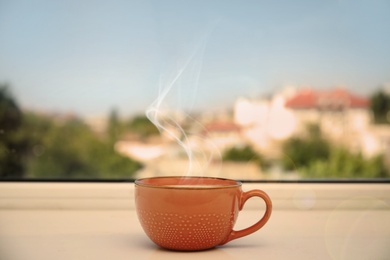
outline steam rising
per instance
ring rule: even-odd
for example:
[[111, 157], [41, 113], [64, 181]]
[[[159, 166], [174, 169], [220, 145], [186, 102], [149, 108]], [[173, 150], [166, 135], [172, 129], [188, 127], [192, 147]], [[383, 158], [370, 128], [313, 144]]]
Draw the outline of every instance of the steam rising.
[[[157, 99], [150, 105], [146, 111], [146, 115], [151, 122], [159, 129], [160, 133], [172, 139], [183, 148], [188, 158], [188, 168], [187, 172], [182, 175], [203, 175], [207, 167], [211, 161], [220, 161], [221, 156], [216, 146], [209, 142], [205, 137], [201, 135], [199, 129], [205, 129], [202, 125], [187, 113], [183, 113], [185, 108], [191, 111], [198, 89], [200, 76], [205, 48], [207, 42], [205, 37], [193, 50], [187, 58], [176, 63], [176, 67], [173, 71], [173, 74], [168, 77], [162, 76], [159, 82], [159, 93]], [[199, 130], [194, 133], [186, 132], [180, 124], [185, 121]], [[172, 100], [173, 96], [177, 98]]]

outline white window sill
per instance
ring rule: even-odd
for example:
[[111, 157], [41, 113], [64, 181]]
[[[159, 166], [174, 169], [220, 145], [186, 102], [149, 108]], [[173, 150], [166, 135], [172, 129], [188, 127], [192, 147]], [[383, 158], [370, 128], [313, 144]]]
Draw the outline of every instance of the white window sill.
[[[5, 260], [34, 259], [128, 259], [197, 259], [202, 256], [206, 259], [386, 259], [390, 256], [390, 184], [287, 184], [253, 183], [243, 185], [243, 190], [259, 188], [267, 192], [273, 201], [274, 209], [270, 220], [260, 231], [212, 250], [190, 253], [184, 253], [165, 251], [152, 244], [143, 232], [134, 210], [133, 191], [134, 185], [130, 183], [6, 183], [0, 183], [0, 258]], [[236, 228], [239, 229], [258, 219], [261, 206], [257, 205], [258, 201], [253, 198], [240, 214]]]
[[[97, 209], [101, 210], [110, 209], [134, 209], [134, 184], [129, 182], [127, 183], [82, 183], [50, 182], [46, 183], [22, 182], [0, 182], [0, 209]], [[242, 188], [245, 191], [252, 189], [261, 189], [267, 192], [271, 198], [273, 202], [274, 209], [287, 209], [291, 210], [314, 209], [333, 209], [337, 208], [350, 209], [364, 209], [373, 205], [377, 208], [387, 208], [390, 203], [390, 184], [354, 184], [304, 183], [244, 183]], [[257, 206], [257, 202], [249, 200], [245, 207], [252, 208]]]

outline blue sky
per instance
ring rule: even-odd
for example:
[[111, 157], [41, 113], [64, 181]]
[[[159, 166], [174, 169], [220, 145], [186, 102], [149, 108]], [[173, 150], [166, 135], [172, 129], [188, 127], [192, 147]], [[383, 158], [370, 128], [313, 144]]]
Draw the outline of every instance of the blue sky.
[[278, 90], [287, 85], [321, 88], [344, 86], [359, 93], [368, 94], [390, 81], [390, 0], [297, 0], [293, 1], [249, 0], [148, 1], [114, 0], [107, 1], [77, 0], [0, 0], [0, 83], [9, 83], [15, 96], [22, 107], [94, 115], [108, 114], [110, 109], [117, 108], [122, 115], [141, 113], [157, 98], [160, 88], [167, 88], [172, 79], [180, 74], [164, 102], [170, 105], [192, 110], [205, 109], [216, 109], [230, 106], [238, 96], [258, 96]]

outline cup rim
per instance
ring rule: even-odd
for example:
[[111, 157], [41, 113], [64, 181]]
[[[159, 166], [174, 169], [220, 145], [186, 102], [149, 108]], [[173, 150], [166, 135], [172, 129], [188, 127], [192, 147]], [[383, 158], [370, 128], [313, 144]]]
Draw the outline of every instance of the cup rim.
[[[136, 179], [134, 182], [136, 186], [154, 188], [165, 189], [188, 190], [203, 190], [218, 189], [235, 188], [243, 186], [240, 181], [232, 179], [216, 177], [196, 176], [157, 176], [155, 177], [148, 177]], [[181, 179], [191, 179], [214, 180], [219, 181], [227, 183], [224, 183], [212, 185], [205, 185], [201, 186], [194, 184], [188, 184], [190, 185], [182, 184], [173, 184], [169, 185], [169, 184], [162, 185], [147, 183], [144, 181], [157, 180], [161, 180], [163, 179], [172, 179], [176, 180]]]

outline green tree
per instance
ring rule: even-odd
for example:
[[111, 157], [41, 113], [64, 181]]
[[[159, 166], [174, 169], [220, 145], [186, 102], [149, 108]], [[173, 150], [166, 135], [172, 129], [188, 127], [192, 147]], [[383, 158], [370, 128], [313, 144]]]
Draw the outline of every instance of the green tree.
[[17, 133], [22, 125], [23, 115], [12, 95], [7, 84], [1, 84], [0, 87], [0, 178], [16, 178], [24, 176], [25, 170], [23, 162], [25, 158], [26, 144], [27, 146], [26, 140]]
[[370, 101], [370, 106], [374, 116], [375, 123], [390, 123], [390, 94], [386, 93], [382, 90], [376, 92], [371, 96]]
[[153, 123], [145, 116], [137, 116], [133, 118], [132, 118], [128, 124], [129, 130], [137, 134], [141, 138], [147, 138], [154, 135], [160, 135], [159, 131]]
[[350, 178], [354, 179], [359, 178], [390, 178], [388, 169], [386, 169], [382, 156], [377, 156], [370, 158], [365, 158], [359, 153], [353, 153], [344, 148], [336, 147], [331, 149], [329, 160], [317, 160], [311, 161], [308, 165], [301, 168], [300, 170], [303, 176], [311, 178]]
[[282, 146], [283, 153], [282, 158], [282, 164], [285, 169], [290, 170], [294, 170], [309, 165], [311, 161], [326, 160], [329, 158], [330, 152], [330, 146], [329, 142], [322, 137], [321, 132], [318, 125], [308, 125], [308, 133], [307, 137], [293, 137], [286, 141]]
[[112, 109], [110, 113], [108, 118], [107, 131], [109, 141], [113, 146], [118, 139], [123, 132], [123, 125], [120, 120], [118, 111], [116, 109]]
[[42, 115], [26, 111], [21, 111], [13, 97], [10, 93], [7, 85], [0, 85], [0, 178], [68, 178], [131, 178], [142, 165], [138, 162], [115, 152], [114, 143], [118, 137], [121, 124], [115, 110], [112, 113], [110, 119], [110, 127], [107, 131], [110, 138], [101, 138], [96, 134], [78, 117], [66, 118]]
[[283, 148], [284, 154], [282, 159], [282, 163], [286, 170], [295, 170], [304, 177], [309, 178], [389, 178], [389, 171], [386, 167], [382, 156], [378, 156], [371, 158], [365, 158], [361, 153], [353, 153], [345, 148], [338, 145], [333, 145], [328, 141], [322, 137], [318, 127], [312, 125], [308, 127], [308, 136], [305, 138], [294, 137], [284, 143]]
[[268, 163], [260, 154], [253, 150], [254, 149], [250, 146], [245, 146], [241, 147], [233, 147], [225, 151], [222, 157], [223, 161], [245, 162], [254, 162], [259, 165], [265, 168], [268, 167]]
[[130, 178], [142, 165], [134, 160], [117, 154], [114, 150], [111, 142], [94, 134], [90, 128], [80, 120], [75, 118], [59, 122], [53, 122], [46, 118], [42, 118], [31, 116], [29, 128], [34, 130], [40, 134], [35, 140], [36, 141], [31, 158], [29, 162], [29, 177], [50, 178]]

